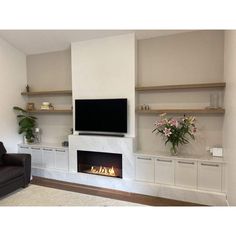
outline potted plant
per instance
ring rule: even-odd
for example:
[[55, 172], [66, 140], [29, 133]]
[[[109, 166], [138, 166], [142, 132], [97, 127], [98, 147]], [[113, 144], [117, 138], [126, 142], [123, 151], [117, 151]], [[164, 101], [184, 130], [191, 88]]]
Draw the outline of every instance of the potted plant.
[[36, 126], [36, 117], [32, 116], [25, 110], [17, 106], [14, 106], [13, 109], [19, 113], [17, 116], [19, 126], [19, 130], [18, 133], [24, 135], [24, 142], [29, 143], [33, 143], [34, 141], [35, 136], [34, 135], [34, 130]]
[[165, 140], [165, 144], [170, 143], [171, 143], [171, 147], [170, 150], [172, 155], [177, 155], [178, 153], [178, 149], [179, 145], [181, 145], [189, 143], [189, 138], [193, 139], [194, 141], [195, 137], [196, 129], [195, 123], [196, 121], [195, 117], [189, 116], [185, 116], [181, 118], [165, 118], [166, 114], [165, 113], [161, 115], [161, 119], [155, 122], [154, 126], [156, 127], [151, 131], [157, 134], [161, 134]]

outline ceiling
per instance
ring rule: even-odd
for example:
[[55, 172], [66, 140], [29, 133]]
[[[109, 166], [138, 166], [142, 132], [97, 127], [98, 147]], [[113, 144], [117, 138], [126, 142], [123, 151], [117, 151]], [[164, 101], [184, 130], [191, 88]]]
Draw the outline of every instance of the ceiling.
[[138, 40], [173, 34], [182, 33], [190, 30], [0, 30], [0, 37], [7, 41], [13, 46], [27, 55], [37, 54], [62, 50], [69, 48], [72, 41], [73, 42], [82, 41], [92, 39], [112, 36], [130, 33], [134, 32]]

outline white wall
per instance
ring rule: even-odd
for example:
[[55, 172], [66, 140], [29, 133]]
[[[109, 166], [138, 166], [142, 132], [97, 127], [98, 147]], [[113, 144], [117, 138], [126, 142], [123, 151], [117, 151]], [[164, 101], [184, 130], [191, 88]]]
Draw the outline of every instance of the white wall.
[[135, 38], [134, 34], [128, 34], [119, 36], [92, 40], [74, 43], [72, 45], [72, 77], [73, 99], [86, 98], [128, 98], [128, 136], [135, 136], [135, 93], [134, 89], [135, 85]]
[[[206, 83], [223, 81], [224, 51], [224, 31], [204, 30], [206, 31], [196, 31], [160, 37], [138, 41], [138, 85], [145, 86], [175, 84], [183, 84]], [[188, 91], [166, 91], [158, 92], [138, 93], [137, 98], [137, 105], [144, 104], [148, 104], [152, 108], [203, 108], [209, 106], [210, 94], [216, 92], [211, 90], [206, 90], [202, 91], [196, 90], [190, 90]], [[196, 141], [192, 141], [190, 144], [183, 146], [183, 152], [191, 154], [194, 153], [202, 155], [210, 155], [206, 151], [206, 147], [218, 146], [222, 145], [222, 135], [223, 115], [197, 115], [197, 125], [198, 129]], [[154, 122], [160, 118], [156, 115], [137, 115], [138, 134], [138, 148], [145, 152], [169, 151], [164, 144], [162, 137], [154, 135], [152, 132]], [[223, 100], [224, 94], [219, 91], [221, 98], [221, 105], [223, 105]]]
[[[71, 54], [69, 49], [61, 51], [31, 55], [27, 56], [27, 78], [29, 86], [31, 91], [66, 90], [71, 90]], [[43, 143], [55, 143], [59, 144], [63, 141], [68, 140], [68, 135], [70, 134], [70, 130], [73, 126], [72, 115], [70, 114], [37, 114], [37, 119], [38, 125], [41, 129], [41, 139]], [[34, 103], [36, 108], [40, 109], [42, 102], [48, 101], [53, 105], [55, 109], [71, 109], [72, 103], [72, 97], [68, 95], [59, 96], [37, 96], [29, 97], [29, 101]]]
[[223, 131], [224, 149], [224, 155], [226, 159], [227, 165], [227, 195], [228, 201], [230, 205], [236, 205], [236, 147], [235, 143], [236, 137], [236, 30], [230, 31], [225, 31], [225, 47], [224, 78], [226, 82], [225, 101], [226, 114], [225, 115]]
[[12, 108], [14, 105], [20, 106], [24, 106], [25, 104], [24, 98], [21, 96], [21, 92], [24, 90], [27, 83], [26, 72], [26, 56], [22, 53], [10, 45], [5, 41], [0, 38], [0, 94], [0, 105], [1, 109], [0, 122], [0, 139], [4, 144], [8, 152], [17, 152], [17, 144], [23, 140], [21, 135], [18, 135], [18, 126], [16, 116]]

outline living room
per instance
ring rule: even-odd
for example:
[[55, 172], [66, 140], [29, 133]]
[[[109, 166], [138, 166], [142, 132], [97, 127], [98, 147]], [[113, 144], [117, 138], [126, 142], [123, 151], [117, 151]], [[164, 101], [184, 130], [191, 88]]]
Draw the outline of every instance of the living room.
[[150, 206], [236, 206], [234, 129], [235, 51], [236, 31], [229, 29], [192, 29], [162, 29], [72, 30], [26, 30], [4, 29], [0, 30], [0, 80], [2, 84], [0, 94], [2, 113], [0, 119], [2, 126], [0, 137], [1, 147], [1, 158], [0, 162], [2, 174], [0, 206], [131, 206], [135, 207]]
[[[223, 155], [215, 156], [209, 151], [214, 148], [221, 150], [227, 137], [227, 133], [223, 127], [227, 127], [227, 111], [228, 83], [224, 73], [228, 35], [233, 35], [234, 31], [210, 30], [159, 30], [155, 31], [112, 31], [99, 31], [98, 36], [92, 31], [97, 38], [90, 38], [68, 44], [66, 49], [42, 53], [29, 44], [38, 45], [44, 34], [49, 38], [58, 38], [62, 35], [86, 36], [87, 31], [1, 31], [1, 36], [6, 39], [1, 41], [4, 54], [2, 60], [9, 64], [4, 67], [7, 71], [9, 85], [11, 89], [16, 74], [9, 75], [10, 67], [19, 68], [14, 70], [20, 78], [11, 99], [4, 102], [5, 113], [9, 118], [2, 117], [4, 123], [13, 130], [6, 129], [2, 140], [8, 152], [30, 153], [32, 160], [32, 181], [38, 177], [140, 194], [203, 205], [227, 205], [226, 195], [231, 201], [231, 195], [226, 194], [226, 176], [228, 172], [226, 165], [226, 149]], [[152, 132], [156, 120], [165, 112], [171, 117], [195, 116], [197, 129], [195, 140], [185, 145], [180, 145], [181, 149], [176, 158], [169, 153], [170, 146], [166, 145], [161, 136], [156, 135]], [[92, 175], [81, 173], [78, 154], [78, 150], [105, 153], [122, 153], [121, 179]], [[33, 109], [27, 111], [37, 119], [36, 127], [40, 130], [40, 141], [29, 143], [23, 141], [23, 135], [18, 135], [17, 113], [13, 111], [14, 105], [27, 110], [27, 104], [33, 104]], [[128, 103], [121, 106], [127, 106], [117, 112], [115, 108], [120, 99], [126, 99]], [[50, 103], [54, 110], [44, 110], [40, 108], [44, 102]], [[217, 96], [218, 100], [217, 108], [211, 107], [212, 96]], [[106, 124], [115, 123], [117, 127], [98, 127], [104, 120]], [[25, 48], [23, 52], [10, 47], [7, 39], [18, 48]], [[25, 44], [18, 40], [26, 37], [30, 40]], [[110, 99], [112, 103], [107, 110], [103, 108]], [[193, 165], [185, 170], [186, 160]], [[4, 87], [3, 98], [10, 88]], [[124, 137], [117, 137], [118, 132], [125, 133]], [[126, 127], [119, 127], [123, 118]], [[147, 110], [140, 107], [149, 105]], [[84, 112], [82, 102], [86, 102]], [[105, 115], [109, 108], [111, 113]], [[158, 165], [156, 161], [165, 163]], [[36, 50], [32, 55], [30, 50]], [[90, 115], [85, 113], [90, 109]], [[97, 104], [98, 100], [104, 104]], [[8, 57], [11, 50], [11, 58]], [[112, 118], [113, 112], [116, 118]], [[97, 162], [98, 167], [102, 164]], [[160, 86], [154, 88], [149, 86]]]

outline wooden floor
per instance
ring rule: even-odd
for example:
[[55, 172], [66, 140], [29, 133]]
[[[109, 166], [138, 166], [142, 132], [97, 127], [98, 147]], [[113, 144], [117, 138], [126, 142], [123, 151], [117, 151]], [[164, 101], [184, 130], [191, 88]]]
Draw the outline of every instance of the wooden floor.
[[200, 205], [193, 203], [181, 201], [174, 200], [163, 198], [155, 197], [139, 194], [127, 192], [103, 188], [72, 183], [61, 181], [50, 179], [43, 178], [34, 176], [31, 183], [37, 185], [54, 188], [69, 191], [81, 193], [98, 196], [108, 198], [136, 203], [152, 206], [200, 206]]

